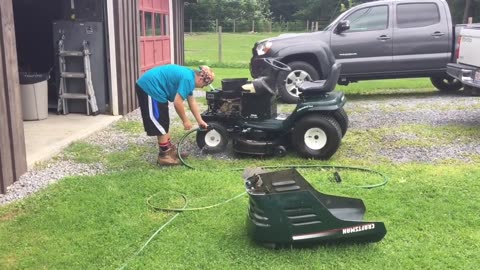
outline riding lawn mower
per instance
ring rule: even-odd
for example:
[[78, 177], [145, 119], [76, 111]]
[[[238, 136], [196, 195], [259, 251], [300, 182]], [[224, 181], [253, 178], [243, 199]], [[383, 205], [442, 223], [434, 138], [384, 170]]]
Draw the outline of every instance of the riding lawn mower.
[[257, 78], [250, 82], [245, 78], [222, 79], [222, 88], [206, 92], [208, 108], [201, 116], [210, 126], [205, 130], [197, 130], [196, 141], [199, 148], [211, 153], [223, 152], [231, 139], [234, 152], [242, 154], [266, 156], [284, 156], [288, 150], [292, 148], [302, 157], [316, 159], [328, 159], [335, 154], [348, 127], [348, 117], [343, 107], [346, 101], [344, 94], [338, 91], [333, 91], [339, 78], [341, 64], [334, 63], [327, 80], [298, 82], [297, 86], [300, 93], [298, 102], [292, 113], [287, 115], [277, 113], [277, 92], [274, 85], [279, 72], [291, 72], [291, 67], [273, 58], [265, 58], [266, 76]]

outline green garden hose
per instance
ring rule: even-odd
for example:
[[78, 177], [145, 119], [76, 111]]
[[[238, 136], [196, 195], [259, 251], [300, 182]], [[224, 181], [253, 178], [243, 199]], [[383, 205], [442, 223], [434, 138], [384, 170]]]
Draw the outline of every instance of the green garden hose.
[[[369, 185], [351, 186], [358, 188], [370, 189], [380, 187], [386, 185], [388, 182], [388, 178], [382, 173], [378, 171], [367, 168], [361, 167], [350, 166], [334, 165], [276, 165], [274, 166], [260, 166], [260, 168], [265, 169], [297, 168], [318, 169], [341, 169], [348, 170], [361, 171], [376, 174], [382, 177], [382, 181], [378, 183]], [[194, 170], [199, 170], [190, 164], [182, 158], [180, 154], [181, 152], [182, 146], [187, 137], [194, 132], [202, 130], [204, 129], [198, 128], [189, 131], [182, 137], [178, 144], [177, 151], [177, 155], [184, 166]], [[234, 168], [228, 170], [237, 171], [242, 171], [246, 168]]]

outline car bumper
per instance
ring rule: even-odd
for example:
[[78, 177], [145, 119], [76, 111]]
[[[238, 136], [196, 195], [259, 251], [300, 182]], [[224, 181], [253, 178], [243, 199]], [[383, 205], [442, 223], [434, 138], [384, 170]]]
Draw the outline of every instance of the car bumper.
[[472, 66], [461, 64], [457, 64], [451, 63], [447, 65], [447, 73], [451, 76], [459, 80], [465, 85], [471, 86], [476, 88], [480, 88], [480, 68]]

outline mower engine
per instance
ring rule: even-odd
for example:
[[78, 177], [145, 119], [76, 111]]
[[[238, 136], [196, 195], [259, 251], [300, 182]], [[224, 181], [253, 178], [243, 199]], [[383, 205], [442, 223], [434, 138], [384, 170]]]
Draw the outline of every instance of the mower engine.
[[208, 110], [203, 116], [208, 121], [210, 116], [214, 116], [216, 121], [221, 120], [228, 120], [233, 118], [256, 119], [268, 119], [276, 116], [277, 111], [276, 110], [277, 106], [275, 96], [269, 93], [253, 93], [248, 90], [245, 90], [241, 87], [249, 83], [247, 78], [234, 78], [230, 79], [222, 79], [222, 90], [217, 89], [206, 93], [206, 95]]
[[215, 90], [207, 93], [206, 96], [208, 107], [208, 111], [219, 116], [224, 118], [237, 117], [241, 115], [241, 98], [237, 97], [229, 98], [230, 94], [224, 91], [220, 90]]

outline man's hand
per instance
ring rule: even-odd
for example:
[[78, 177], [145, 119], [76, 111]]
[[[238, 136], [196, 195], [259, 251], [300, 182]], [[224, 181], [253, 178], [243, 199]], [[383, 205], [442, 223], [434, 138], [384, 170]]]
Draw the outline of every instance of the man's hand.
[[183, 120], [184, 130], [188, 130], [187, 131], [191, 129], [192, 127], [192, 122], [191, 124], [190, 120], [186, 119], [184, 122]]
[[203, 129], [207, 129], [208, 125], [207, 123], [202, 120], [198, 122], [199, 127]]

